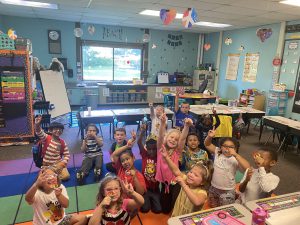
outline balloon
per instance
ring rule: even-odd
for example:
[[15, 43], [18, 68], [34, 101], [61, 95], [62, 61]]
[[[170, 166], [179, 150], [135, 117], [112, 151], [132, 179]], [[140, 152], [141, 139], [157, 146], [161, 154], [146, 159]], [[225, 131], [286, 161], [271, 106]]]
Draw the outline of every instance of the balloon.
[[81, 28], [76, 28], [75, 27], [74, 32], [75, 37], [80, 38], [83, 34], [83, 32]]
[[95, 31], [95, 27], [93, 25], [89, 25], [88, 27], [88, 31], [90, 35], [94, 35]]
[[10, 28], [8, 31], [8, 33], [7, 33], [10, 39], [15, 40], [17, 38], [16, 31]]
[[177, 11], [176, 13], [176, 9], [161, 9], [160, 12], [160, 17], [164, 24], [164, 25], [168, 25], [169, 24], [175, 19]]
[[208, 51], [211, 47], [210, 43], [206, 43], [205, 45], [204, 43], [204, 47], [205, 51]]
[[191, 28], [194, 23], [197, 22], [198, 18], [196, 17], [198, 17], [195, 9], [194, 8], [190, 8], [186, 10], [183, 15], [182, 22], [183, 26], [186, 28]]
[[272, 29], [270, 28], [259, 28], [258, 30], [257, 28], [256, 35], [260, 38], [261, 42], [263, 42], [267, 39], [272, 35]]

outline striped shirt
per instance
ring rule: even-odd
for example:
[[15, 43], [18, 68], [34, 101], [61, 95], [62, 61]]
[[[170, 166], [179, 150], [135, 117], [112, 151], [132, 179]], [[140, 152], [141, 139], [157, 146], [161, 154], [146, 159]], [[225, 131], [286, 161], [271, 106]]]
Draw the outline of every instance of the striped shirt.
[[[46, 165], [52, 165], [62, 160], [63, 162], [67, 164], [70, 158], [70, 154], [67, 146], [65, 142], [65, 147], [63, 151], [63, 158], [62, 158], [60, 153], [61, 151], [61, 144], [59, 140], [54, 140], [56, 139], [52, 138], [48, 146], [44, 156], [43, 159], [43, 164]], [[41, 129], [41, 131], [36, 133], [40, 140], [45, 141], [48, 135]]]
[[87, 148], [84, 155], [84, 158], [92, 158], [103, 154], [101, 149], [101, 145], [100, 147], [95, 139], [87, 139], [86, 142], [86, 148]]

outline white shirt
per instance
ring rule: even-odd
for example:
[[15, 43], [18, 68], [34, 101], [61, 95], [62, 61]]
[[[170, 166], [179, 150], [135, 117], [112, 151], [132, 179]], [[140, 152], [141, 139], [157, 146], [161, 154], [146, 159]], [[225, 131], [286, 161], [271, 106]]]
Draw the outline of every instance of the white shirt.
[[[49, 194], [47, 194], [39, 190], [38, 189], [34, 197], [34, 201], [32, 205], [34, 211], [33, 222], [34, 225], [40, 225], [44, 224], [55, 225], [59, 224], [65, 216], [65, 209], [63, 208], [62, 207], [58, 201], [54, 191], [53, 191]], [[65, 187], [61, 183], [60, 188], [62, 188], [62, 193], [67, 199], [68, 197], [67, 192]]]
[[[240, 195], [242, 203], [244, 204], [245, 202], [254, 200], [262, 198], [270, 197], [271, 192], [278, 186], [280, 180], [279, 177], [270, 172], [271, 173], [266, 173], [264, 166], [253, 170], [253, 173], [250, 180], [247, 184], [245, 191]], [[242, 180], [241, 179], [241, 183], [245, 181], [247, 174], [248, 169], [244, 172], [244, 176]]]
[[227, 157], [221, 153], [218, 153], [221, 151], [220, 148], [216, 147], [214, 155], [214, 170], [212, 179], [211, 184], [214, 187], [218, 189], [225, 190], [231, 190], [235, 189], [235, 175], [238, 168], [238, 162], [235, 157], [231, 156], [232, 157]]

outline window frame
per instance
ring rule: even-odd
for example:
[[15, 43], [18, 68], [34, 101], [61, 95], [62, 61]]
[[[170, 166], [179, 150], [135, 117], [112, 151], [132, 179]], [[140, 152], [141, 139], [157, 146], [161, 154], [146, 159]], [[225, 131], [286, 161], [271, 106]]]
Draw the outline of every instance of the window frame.
[[[142, 43], [133, 43], [113, 42], [98, 41], [88, 40], [81, 40], [80, 49], [81, 67], [82, 77], [82, 81], [87, 82], [99, 82], [108, 81], [106, 80], [90, 80], [84, 79], [83, 70], [83, 52], [82, 48], [85, 46], [105, 47], [112, 48], [119, 48], [136, 49], [140, 49], [141, 51], [141, 59], [140, 78], [138, 79], [141, 79], [144, 72], [145, 64], [145, 57], [146, 45]], [[114, 49], [113, 51], [113, 77], [112, 82], [117, 82], [119, 81], [124, 82], [128, 82], [132, 80], [115, 80], [115, 74], [114, 55]]]

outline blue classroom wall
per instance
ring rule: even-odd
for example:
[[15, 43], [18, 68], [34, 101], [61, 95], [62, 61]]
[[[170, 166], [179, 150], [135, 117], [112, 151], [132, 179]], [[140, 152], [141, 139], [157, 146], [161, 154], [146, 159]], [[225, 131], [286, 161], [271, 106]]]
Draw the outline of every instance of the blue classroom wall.
[[[280, 24], [273, 24], [255, 27], [226, 31], [223, 34], [219, 74], [218, 91], [219, 96], [223, 98], [233, 99], [237, 99], [242, 90], [250, 88], [256, 88], [262, 91], [268, 92], [271, 87], [273, 70], [272, 61], [276, 53], [279, 35]], [[243, 83], [242, 78], [244, 66], [245, 53], [260, 53], [256, 83], [244, 82]], [[240, 57], [237, 79], [233, 81], [225, 79], [227, 63], [227, 58], [228, 54], [232, 54], [234, 53], [240, 53]], [[264, 42], [261, 42], [256, 35], [256, 30], [259, 28], [272, 28], [272, 36]], [[216, 57], [214, 52], [212, 56], [207, 52], [204, 55], [204, 63]], [[228, 45], [223, 44], [226, 38], [232, 38], [232, 44]], [[241, 53], [238, 49], [242, 44], [246, 49]], [[212, 38], [217, 42], [217, 37]], [[218, 42], [211, 44], [214, 45], [218, 45]], [[217, 36], [217, 34], [208, 34], [213, 36], [213, 35]]]
[[[76, 40], [74, 33], [75, 23], [71, 22], [45, 19], [27, 18], [22, 17], [4, 16], [0, 16], [0, 25], [2, 24], [3, 31], [12, 27], [16, 30], [17, 34], [21, 37], [32, 39], [33, 47], [33, 55], [39, 58], [40, 63], [48, 67], [51, 61], [52, 57], [58, 57], [67, 58], [68, 62], [68, 68], [74, 70], [74, 78], [69, 78], [64, 76], [66, 83], [73, 83], [77, 82], [76, 69]], [[194, 33], [184, 32], [177, 32], [157, 30], [150, 30], [150, 34], [151, 38], [149, 44], [149, 60], [148, 64], [149, 76], [156, 75], [157, 72], [161, 71], [165, 71], [172, 74], [176, 71], [192, 74], [196, 66], [199, 35]], [[92, 40], [114, 42], [142, 43], [144, 29], [106, 25], [94, 25], [96, 29], [94, 35], [90, 35], [87, 29], [90, 24], [83, 24], [80, 25], [84, 33], [81, 40]], [[58, 55], [53, 55], [48, 53], [48, 43], [47, 30], [52, 29], [61, 30], [61, 38], [62, 54]], [[182, 45], [176, 46], [170, 46], [168, 43], [169, 38], [168, 37], [169, 34], [176, 36], [182, 35]], [[108, 35], [104, 32], [108, 30], [113, 31], [121, 29], [122, 33], [121, 37], [112, 35]], [[152, 48], [153, 43], [158, 47]]]
[[213, 32], [215, 33], [210, 33], [205, 35], [204, 42], [204, 44], [208, 44], [208, 42], [211, 46], [211, 47], [208, 51], [204, 50], [203, 57], [203, 64], [209, 63], [213, 63], [214, 64], [213, 69], [215, 69], [216, 65], [217, 57], [219, 42], [220, 33], [218, 32]]

